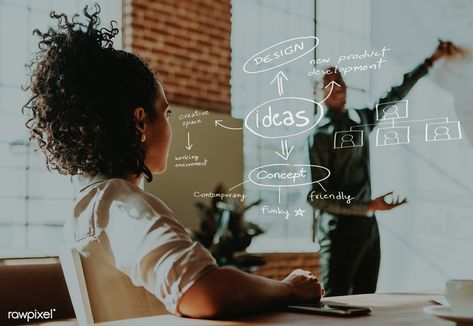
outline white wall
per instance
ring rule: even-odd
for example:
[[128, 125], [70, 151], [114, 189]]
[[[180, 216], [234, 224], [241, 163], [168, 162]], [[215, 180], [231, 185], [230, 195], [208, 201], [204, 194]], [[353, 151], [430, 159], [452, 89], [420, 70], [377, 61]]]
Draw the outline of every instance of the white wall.
[[[378, 214], [382, 239], [382, 267], [378, 291], [442, 288], [447, 278], [473, 278], [473, 218], [471, 211], [473, 204], [473, 172], [470, 165], [473, 160], [473, 149], [466, 137], [459, 141], [428, 143], [424, 141], [424, 122], [411, 124], [411, 144], [401, 146], [373, 148], [372, 160], [374, 195], [384, 191], [395, 190], [409, 199], [408, 205], [384, 214]], [[471, 30], [473, 6], [463, 1], [400, 1], [378, 0], [371, 2], [371, 33], [373, 46], [387, 45], [392, 49], [390, 62], [383, 74], [372, 73], [372, 96], [377, 97], [392, 84], [399, 83], [402, 73], [406, 72], [432, 53], [439, 37], [462, 45], [473, 44], [473, 34]], [[467, 112], [464, 103], [470, 98], [473, 78], [470, 61], [438, 63], [427, 77], [420, 81], [409, 95], [409, 119], [425, 119], [445, 116], [452, 120], [461, 120], [464, 137], [473, 126], [471, 104]], [[462, 81], [445, 78], [445, 68], [453, 69], [454, 73], [466, 74]]]

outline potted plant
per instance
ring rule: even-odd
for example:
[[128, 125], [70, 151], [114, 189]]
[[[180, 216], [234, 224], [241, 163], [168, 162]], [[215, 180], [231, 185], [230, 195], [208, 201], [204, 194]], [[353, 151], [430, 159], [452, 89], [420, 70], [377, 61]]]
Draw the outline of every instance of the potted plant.
[[[252, 203], [246, 206], [241, 202], [237, 202], [218, 197], [213, 197], [210, 207], [201, 202], [197, 202], [195, 205], [199, 212], [200, 221], [200, 230], [191, 232], [193, 239], [203, 244], [212, 254], [220, 266], [230, 265], [248, 272], [252, 272], [265, 263], [263, 256], [249, 254], [245, 252], [246, 248], [250, 245], [253, 238], [265, 232], [257, 224], [246, 221], [244, 215], [247, 210], [252, 207], [259, 204], [260, 200]], [[213, 193], [225, 193], [226, 190], [223, 184], [219, 184]]]

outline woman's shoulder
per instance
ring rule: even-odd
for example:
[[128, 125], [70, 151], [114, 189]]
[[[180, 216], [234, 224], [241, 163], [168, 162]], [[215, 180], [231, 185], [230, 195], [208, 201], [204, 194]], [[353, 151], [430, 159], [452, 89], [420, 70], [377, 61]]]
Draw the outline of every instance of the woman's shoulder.
[[74, 207], [74, 213], [72, 218], [76, 226], [83, 224], [93, 226], [98, 229], [104, 229], [109, 223], [111, 219], [121, 220], [128, 219], [147, 221], [151, 222], [163, 217], [176, 219], [174, 214], [158, 197], [148, 193], [139, 187], [124, 179], [118, 178], [110, 178], [101, 180], [94, 180], [87, 186], [81, 190], [77, 201]]
[[172, 211], [168, 208], [166, 204], [156, 196], [147, 192], [138, 186], [122, 178], [110, 178], [97, 185], [97, 193], [98, 193], [96, 205], [100, 205], [115, 206], [123, 208], [125, 206], [142, 212], [144, 216], [154, 213], [162, 215], [174, 215]]
[[104, 199], [109, 197], [112, 201], [134, 207], [140, 207], [144, 208], [149, 206], [149, 208], [160, 214], [169, 215], [174, 215], [172, 211], [168, 207], [161, 199], [126, 180], [118, 178], [114, 178], [106, 181], [103, 186], [102, 190]]

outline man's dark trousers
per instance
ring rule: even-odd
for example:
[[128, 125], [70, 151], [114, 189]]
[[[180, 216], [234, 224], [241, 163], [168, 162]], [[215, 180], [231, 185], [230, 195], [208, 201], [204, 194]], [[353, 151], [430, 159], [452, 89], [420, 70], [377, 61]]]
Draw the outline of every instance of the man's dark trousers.
[[344, 216], [336, 216], [325, 212], [320, 214], [317, 220], [317, 235], [320, 246], [321, 282], [326, 292], [326, 296], [333, 296], [368, 293], [375, 293], [379, 271], [380, 259], [380, 240], [377, 222], [375, 217]]

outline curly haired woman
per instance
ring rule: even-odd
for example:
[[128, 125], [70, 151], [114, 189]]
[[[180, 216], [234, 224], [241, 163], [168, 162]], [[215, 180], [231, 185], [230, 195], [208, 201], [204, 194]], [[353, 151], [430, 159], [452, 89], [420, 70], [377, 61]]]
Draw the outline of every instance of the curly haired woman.
[[315, 276], [306, 271], [296, 270], [281, 282], [248, 274], [235, 269], [218, 267], [209, 252], [198, 243], [193, 242], [174, 214], [160, 199], [138, 187], [141, 178], [152, 181], [152, 173], [161, 173], [165, 170], [171, 138], [171, 127], [168, 120], [170, 111], [163, 87], [143, 60], [131, 53], [113, 49], [112, 39], [119, 32], [112, 23], [110, 29], [98, 28], [100, 7], [96, 6], [94, 10], [83, 9], [87, 23], [78, 22], [79, 14], [70, 19], [64, 14], [51, 13], [51, 17], [58, 20], [57, 28], [49, 28], [47, 32], [33, 31], [40, 37], [39, 50], [31, 65], [31, 78], [28, 87], [33, 94], [24, 108], [32, 114], [27, 123], [32, 139], [37, 141], [46, 158], [46, 165], [62, 174], [77, 175], [83, 185], [72, 215], [66, 222], [67, 235], [81, 253], [86, 256], [93, 243], [114, 263], [115, 268], [127, 275], [136, 286], [142, 286], [164, 304], [167, 310], [174, 314], [200, 318], [239, 314], [265, 309], [283, 304], [319, 301], [323, 291]]

